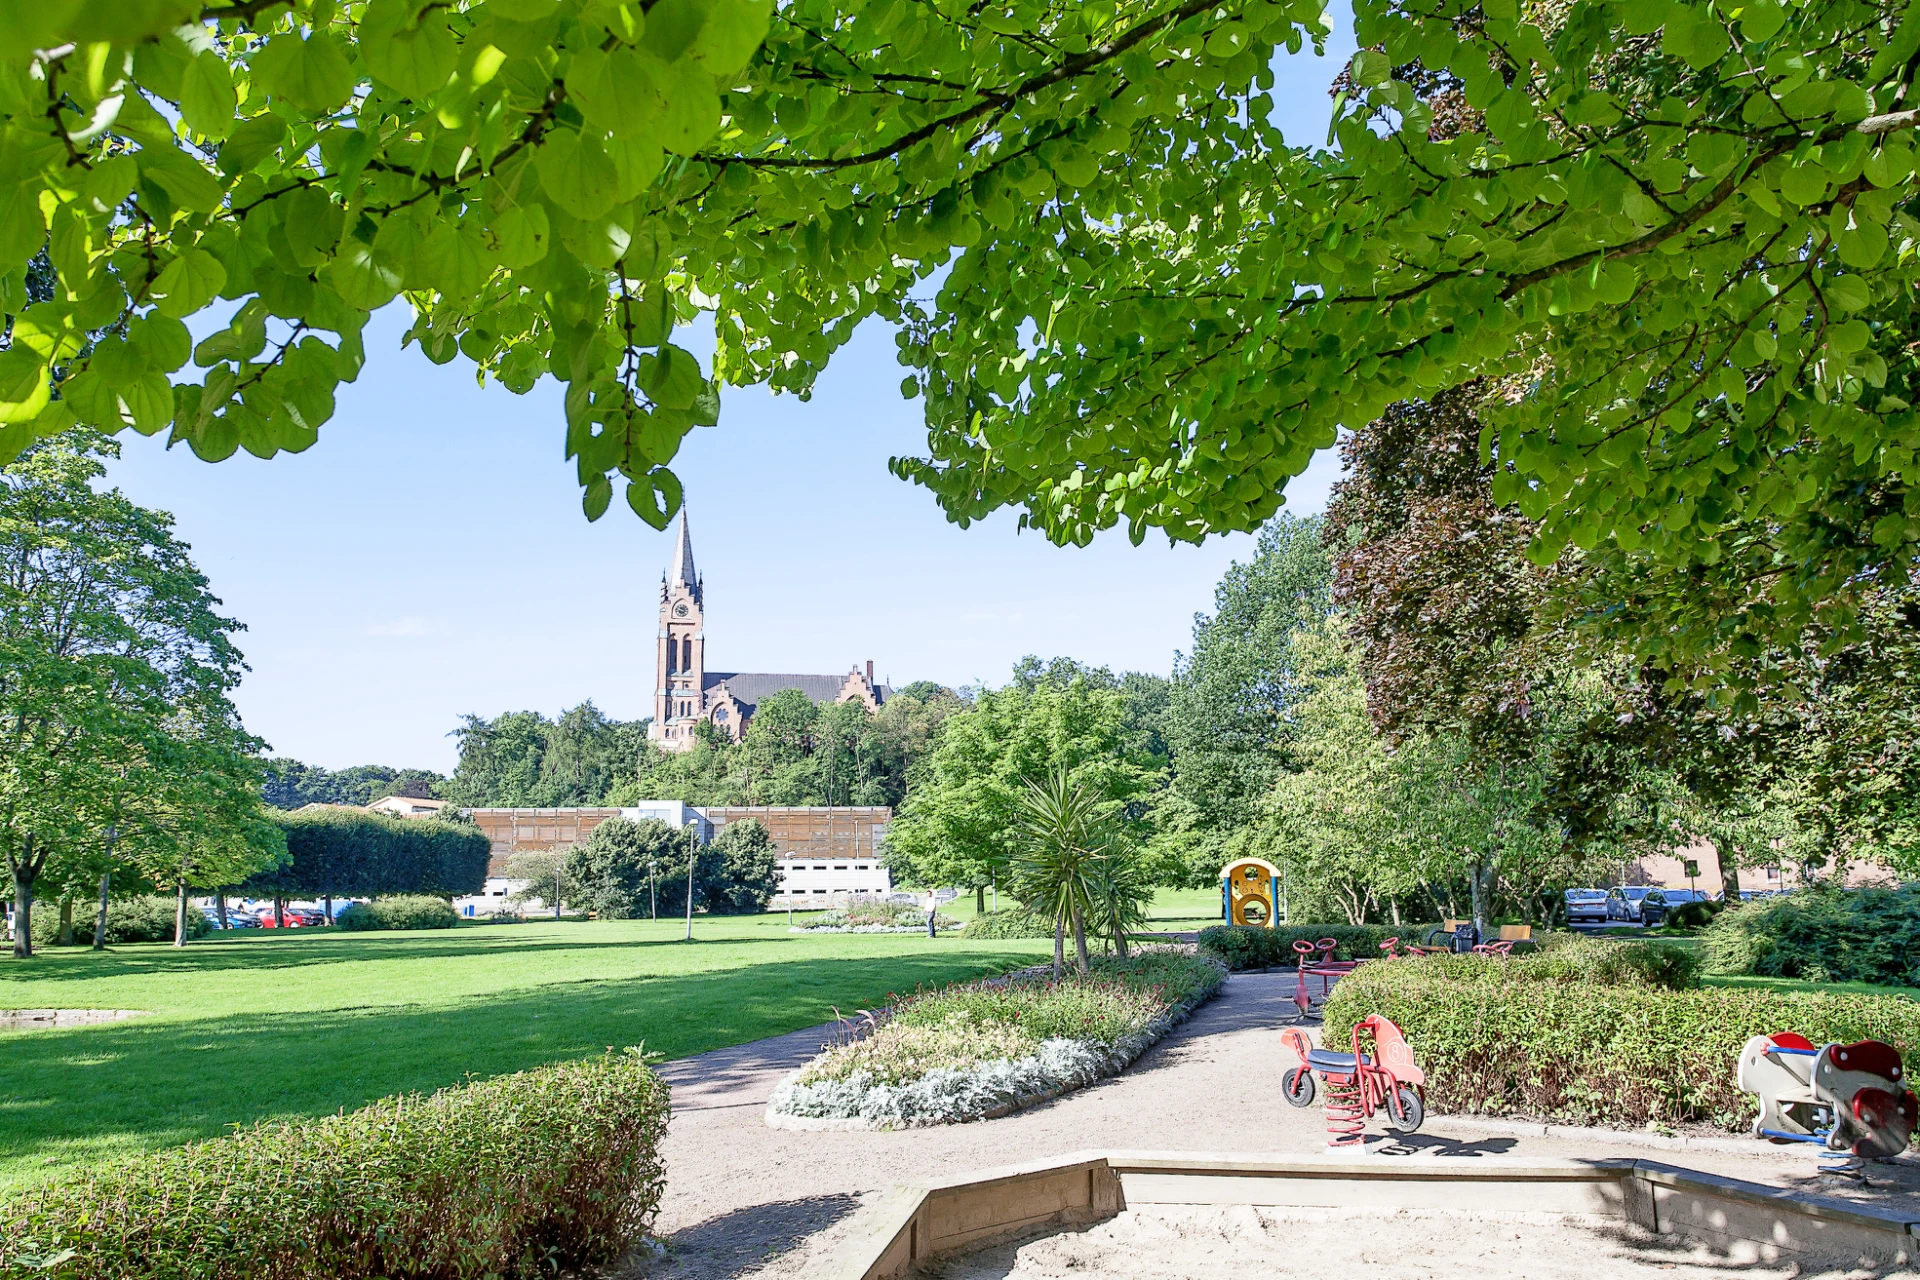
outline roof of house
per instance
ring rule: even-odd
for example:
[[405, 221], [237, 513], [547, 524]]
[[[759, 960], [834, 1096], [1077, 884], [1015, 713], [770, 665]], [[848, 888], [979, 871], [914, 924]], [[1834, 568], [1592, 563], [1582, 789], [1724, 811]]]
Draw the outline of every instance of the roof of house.
[[[702, 688], [710, 693], [723, 683], [736, 699], [743, 704], [754, 705], [775, 693], [787, 689], [797, 689], [816, 703], [831, 702], [839, 696], [851, 673], [841, 675], [711, 672], [706, 672]], [[882, 703], [892, 696], [891, 687], [876, 685], [876, 695]]]

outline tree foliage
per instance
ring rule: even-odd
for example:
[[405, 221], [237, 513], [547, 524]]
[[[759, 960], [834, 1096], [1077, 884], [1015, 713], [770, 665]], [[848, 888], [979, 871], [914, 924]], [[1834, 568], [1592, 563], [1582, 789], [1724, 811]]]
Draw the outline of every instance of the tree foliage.
[[490, 840], [473, 824], [444, 816], [413, 820], [337, 806], [277, 814], [273, 821], [285, 833], [286, 865], [247, 882], [241, 891], [258, 896], [317, 898], [323, 896], [356, 897], [402, 894], [448, 897], [477, 894], [483, 889], [491, 851]]
[[491, 719], [469, 713], [455, 732], [460, 758], [445, 788], [447, 797], [462, 807], [553, 807], [605, 805], [610, 794], [631, 778], [645, 739], [645, 722], [610, 721], [590, 699], [550, 720], [533, 711], [505, 713]]
[[268, 805], [283, 809], [297, 809], [312, 803], [364, 806], [384, 797], [441, 798], [449, 780], [432, 771], [376, 765], [357, 766], [336, 770], [307, 765], [293, 758], [277, 757], [266, 761], [267, 777], [262, 796]]

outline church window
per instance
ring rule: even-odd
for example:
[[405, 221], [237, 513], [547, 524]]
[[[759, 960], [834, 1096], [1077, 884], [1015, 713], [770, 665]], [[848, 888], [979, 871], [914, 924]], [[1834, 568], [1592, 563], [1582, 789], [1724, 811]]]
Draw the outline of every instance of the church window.
[[727, 721], [728, 717], [728, 709], [723, 706], [716, 709], [715, 715], [715, 719], [723, 723]]
[[677, 643], [669, 637], [667, 648], [667, 669], [670, 674], [679, 670], [677, 663], [678, 648]]
[[690, 670], [693, 665], [693, 642], [690, 636], [682, 640], [682, 658], [681, 669]]

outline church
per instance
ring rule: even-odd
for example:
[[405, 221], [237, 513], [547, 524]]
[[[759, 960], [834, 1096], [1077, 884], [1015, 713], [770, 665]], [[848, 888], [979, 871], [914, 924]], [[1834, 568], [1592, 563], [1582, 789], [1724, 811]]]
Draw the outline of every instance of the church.
[[683, 509], [671, 566], [663, 576], [659, 599], [660, 615], [653, 719], [648, 730], [649, 738], [668, 751], [682, 751], [693, 744], [696, 724], [709, 721], [735, 742], [743, 737], [759, 702], [780, 691], [795, 688], [817, 703], [857, 700], [875, 710], [893, 693], [890, 687], [875, 682], [873, 661], [854, 666], [846, 675], [826, 675], [715, 671], [708, 669], [704, 645], [704, 587], [695, 566], [687, 517]]

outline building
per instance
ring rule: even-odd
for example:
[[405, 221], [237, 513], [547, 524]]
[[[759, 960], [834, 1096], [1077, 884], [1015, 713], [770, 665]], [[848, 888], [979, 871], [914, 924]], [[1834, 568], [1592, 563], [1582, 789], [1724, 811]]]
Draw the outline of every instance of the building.
[[886, 897], [892, 890], [890, 875], [884, 864], [886, 831], [892, 815], [889, 807], [836, 806], [832, 807], [739, 806], [702, 809], [718, 833], [734, 822], [753, 819], [765, 826], [780, 856], [781, 886], [772, 904], [774, 908], [844, 905], [852, 897]]
[[[477, 808], [468, 815], [489, 837], [493, 849], [483, 893], [455, 901], [455, 909], [464, 915], [485, 916], [507, 909], [506, 899], [527, 884], [506, 874], [508, 862], [516, 853], [562, 852], [587, 839], [599, 824], [617, 816], [638, 822], [654, 818], [679, 828], [694, 827], [701, 843], [708, 843], [732, 823], [754, 818], [766, 827], [779, 855], [780, 882], [773, 905], [817, 908], [843, 904], [851, 898], [888, 895], [892, 880], [884, 866], [885, 835], [892, 811], [886, 807], [745, 806], [696, 808], [677, 801], [657, 801], [619, 808]], [[551, 909], [529, 902], [528, 911]]]
[[683, 508], [671, 567], [664, 575], [660, 589], [654, 708], [648, 739], [673, 752], [692, 746], [698, 723], [711, 723], [734, 741], [741, 740], [759, 703], [776, 692], [795, 688], [817, 703], [857, 700], [877, 709], [892, 693], [891, 687], [876, 682], [872, 660], [854, 667], [844, 676], [720, 671], [710, 669], [704, 647], [704, 587], [694, 563], [688, 519]]
[[[1723, 890], [1722, 870], [1717, 851], [1710, 841], [1702, 840], [1667, 854], [1645, 856], [1622, 866], [1621, 884], [1659, 887], [1665, 889], [1697, 889], [1717, 897]], [[1790, 863], [1738, 868], [1737, 879], [1742, 893], [1783, 892], [1800, 887], [1805, 882], [1800, 868]], [[1850, 888], [1874, 885], [1887, 887], [1898, 883], [1898, 877], [1884, 866], [1864, 861], [1848, 862], [1838, 877], [1841, 884]], [[1822, 871], [1822, 879], [1832, 878], [1830, 871]]]
[[403, 817], [429, 817], [437, 814], [450, 803], [444, 800], [418, 798], [394, 795], [375, 800], [364, 808], [369, 812], [382, 812]]

